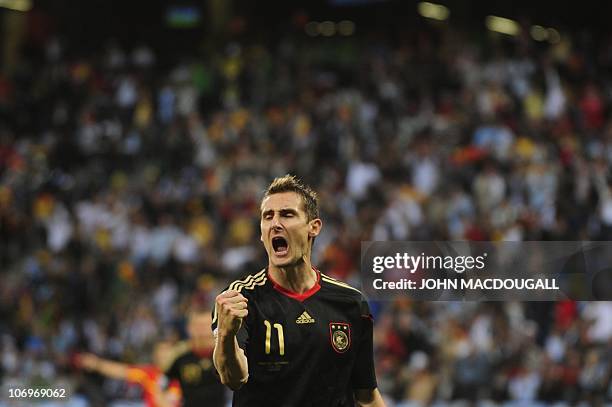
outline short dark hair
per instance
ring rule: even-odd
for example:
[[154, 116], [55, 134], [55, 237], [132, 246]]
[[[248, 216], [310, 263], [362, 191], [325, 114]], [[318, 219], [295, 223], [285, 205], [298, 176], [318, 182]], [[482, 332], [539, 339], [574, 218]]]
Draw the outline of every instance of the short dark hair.
[[211, 308], [202, 304], [194, 304], [188, 309], [187, 314], [187, 320], [189, 323], [192, 319], [201, 315], [211, 315]]
[[278, 177], [273, 180], [264, 193], [263, 199], [274, 194], [288, 192], [295, 192], [301, 197], [308, 220], [308, 221], [319, 218], [319, 203], [317, 194], [311, 187], [305, 184], [295, 176], [288, 174], [282, 177]]

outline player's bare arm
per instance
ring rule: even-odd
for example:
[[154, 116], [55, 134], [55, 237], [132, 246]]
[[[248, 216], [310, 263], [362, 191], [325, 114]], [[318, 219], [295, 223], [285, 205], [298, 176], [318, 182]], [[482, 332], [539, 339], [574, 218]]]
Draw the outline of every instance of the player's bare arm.
[[101, 358], [91, 353], [85, 353], [80, 355], [80, 363], [83, 368], [97, 372], [111, 378], [125, 380], [127, 377], [128, 365], [121, 363]]
[[247, 382], [248, 378], [248, 366], [247, 359], [243, 351], [239, 346], [236, 336], [242, 324], [243, 319], [248, 315], [247, 303], [247, 299], [237, 291], [229, 290], [216, 297], [216, 307], [218, 319], [217, 335], [215, 345], [213, 357], [214, 364], [221, 378], [221, 382], [235, 391]]
[[379, 391], [376, 387], [375, 389], [361, 389], [355, 390], [355, 398], [357, 402], [360, 407], [385, 407], [385, 404]]

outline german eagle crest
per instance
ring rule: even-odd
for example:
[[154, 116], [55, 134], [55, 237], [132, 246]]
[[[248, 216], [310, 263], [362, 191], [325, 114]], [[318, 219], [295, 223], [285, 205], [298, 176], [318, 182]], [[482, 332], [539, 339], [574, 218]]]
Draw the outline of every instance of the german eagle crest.
[[351, 335], [350, 324], [346, 323], [338, 322], [332, 322], [329, 324], [330, 330], [330, 341], [333, 348], [337, 353], [344, 353], [350, 348], [351, 340]]

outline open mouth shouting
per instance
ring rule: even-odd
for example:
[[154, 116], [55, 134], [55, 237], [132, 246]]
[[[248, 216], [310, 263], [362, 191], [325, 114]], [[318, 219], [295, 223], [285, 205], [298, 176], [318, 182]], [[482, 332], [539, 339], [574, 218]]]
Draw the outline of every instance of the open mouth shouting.
[[287, 255], [288, 255], [288, 244], [287, 240], [283, 237], [282, 236], [279, 236], [272, 238], [272, 246], [274, 253], [277, 257], [283, 257]]

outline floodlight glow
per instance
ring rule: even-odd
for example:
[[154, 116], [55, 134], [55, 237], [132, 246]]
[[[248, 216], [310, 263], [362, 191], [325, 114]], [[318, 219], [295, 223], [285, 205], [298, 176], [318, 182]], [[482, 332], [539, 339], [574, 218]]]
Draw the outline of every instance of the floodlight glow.
[[335, 24], [331, 21], [324, 21], [318, 25], [319, 32], [324, 36], [333, 36], [335, 33], [336, 29]]
[[340, 35], [347, 36], [353, 35], [355, 30], [355, 25], [352, 21], [344, 20], [337, 24], [337, 29]]
[[500, 33], [513, 36], [517, 36], [521, 30], [519, 25], [516, 21], [506, 18], [495, 16], [486, 16], [486, 25], [489, 30]]
[[442, 5], [436, 4], [429, 2], [419, 2], [418, 5], [418, 11], [420, 15], [424, 17], [441, 21], [448, 19], [450, 12], [448, 8]]
[[0, 7], [16, 11], [26, 12], [32, 9], [32, 0], [0, 0]]
[[530, 28], [530, 33], [532, 37], [535, 41], [544, 41], [548, 39], [549, 35], [547, 29], [539, 25], [535, 25]]
[[550, 43], [555, 44], [559, 43], [561, 40], [561, 36], [559, 32], [556, 29], [552, 28], [548, 28], [547, 33], [548, 31], [548, 41], [549, 39]]
[[315, 37], [319, 35], [319, 23], [314, 21], [307, 23], [305, 27], [305, 31], [308, 36]]

